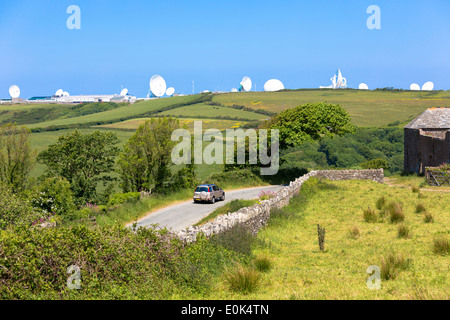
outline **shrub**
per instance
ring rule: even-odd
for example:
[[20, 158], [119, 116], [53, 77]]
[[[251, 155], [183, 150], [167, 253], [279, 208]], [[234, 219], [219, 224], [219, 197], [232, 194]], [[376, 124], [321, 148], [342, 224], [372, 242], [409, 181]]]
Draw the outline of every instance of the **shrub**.
[[34, 188], [30, 195], [30, 202], [33, 207], [34, 208], [42, 213], [42, 216], [47, 217], [51, 215], [58, 215], [65, 219], [69, 217], [75, 209], [74, 199], [70, 187], [70, 183], [65, 178], [57, 177], [49, 177], [39, 183], [39, 185]]
[[444, 237], [440, 237], [438, 238], [433, 239], [433, 252], [436, 254], [444, 256], [448, 255], [448, 254], [450, 250], [450, 240]]
[[425, 206], [421, 203], [420, 203], [416, 205], [416, 213], [420, 214], [418, 213], [426, 212], [426, 210]]
[[108, 206], [111, 207], [118, 205], [120, 205], [126, 203], [134, 203], [140, 200], [140, 193], [138, 192], [130, 192], [128, 193], [119, 193], [111, 195], [111, 196], [108, 202]]
[[255, 259], [254, 264], [256, 269], [261, 272], [268, 272], [272, 267], [272, 263], [270, 259], [266, 256], [260, 256]]
[[425, 212], [424, 215], [424, 222], [427, 223], [432, 223], [434, 222], [434, 218], [433, 214], [429, 212]]
[[381, 257], [381, 275], [382, 279], [387, 280], [392, 280], [396, 278], [401, 270], [404, 270], [408, 268], [411, 261], [410, 259], [406, 259], [402, 254], [392, 252], [385, 255]]
[[402, 223], [398, 225], [398, 237], [401, 238], [406, 238], [404, 239], [410, 238], [410, 228]]
[[389, 169], [389, 164], [387, 160], [383, 159], [373, 159], [360, 164], [360, 167], [364, 169], [380, 169], [382, 168], [386, 170], [387, 169]]
[[254, 292], [259, 286], [261, 282], [261, 275], [255, 270], [249, 267], [243, 266], [242, 264], [238, 264], [233, 270], [228, 270], [225, 272], [224, 279], [227, 284], [232, 291], [241, 293], [242, 294], [248, 294]]
[[420, 188], [415, 186], [412, 186], [411, 184], [411, 189], [413, 193], [420, 193]]
[[4, 184], [0, 182], [0, 230], [8, 227], [13, 225], [26, 224], [31, 224], [34, 220], [47, 217], [40, 216], [33, 210], [29, 203], [12, 192], [11, 189]]
[[355, 239], [359, 239], [361, 235], [361, 231], [359, 227], [355, 226], [351, 227], [353, 228], [350, 228], [348, 233], [349, 237]]
[[363, 216], [365, 221], [369, 223], [377, 222], [378, 218], [378, 216], [375, 210], [374, 210], [369, 207], [363, 211]]
[[390, 216], [390, 220], [392, 223], [396, 223], [404, 221], [405, 217], [403, 210], [402, 204], [398, 202], [391, 202], [388, 208], [388, 212]]

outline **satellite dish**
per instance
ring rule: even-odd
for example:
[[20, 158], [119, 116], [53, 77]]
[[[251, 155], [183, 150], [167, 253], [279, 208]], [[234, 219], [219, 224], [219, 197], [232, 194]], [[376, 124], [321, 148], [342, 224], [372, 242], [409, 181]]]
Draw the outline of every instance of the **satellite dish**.
[[129, 89], [125, 88], [121, 91], [120, 96], [126, 96], [128, 94], [128, 90]]
[[167, 88], [165, 80], [161, 76], [157, 75], [154, 75], [150, 80], [150, 89], [154, 97], [162, 97], [166, 92], [166, 88]]
[[284, 85], [283, 84], [280, 80], [276, 79], [271, 79], [266, 82], [264, 86], [264, 91], [270, 92], [279, 91], [284, 89]]
[[410, 90], [415, 91], [420, 91], [421, 89], [421, 87], [416, 83], [412, 83], [410, 86]]
[[434, 88], [434, 83], [430, 81], [428, 82], [427, 82], [422, 86], [422, 90], [425, 91], [432, 91]]
[[59, 97], [62, 96], [64, 91], [62, 90], [64, 89], [60, 89], [56, 91], [55, 96]]
[[239, 91], [237, 90], [239, 89], [233, 88], [232, 87], [231, 92], [235, 93]]
[[62, 95], [64, 97], [68, 97], [71, 95], [66, 91], [64, 91]]
[[369, 89], [367, 84], [363, 83], [362, 82], [359, 86], [359, 89], [362, 90], [368, 90]]
[[12, 98], [14, 99], [19, 98], [20, 94], [20, 90], [18, 86], [16, 85], [11, 85], [9, 89], [9, 93], [11, 97]]
[[242, 79], [242, 80], [240, 84], [241, 85], [240, 89], [242, 90], [242, 89], [247, 92], [251, 90], [252, 86], [252, 82], [250, 78], [246, 76]]
[[166, 95], [169, 96], [173, 96], [173, 95], [175, 92], [175, 88], [171, 87], [169, 87], [166, 91]]

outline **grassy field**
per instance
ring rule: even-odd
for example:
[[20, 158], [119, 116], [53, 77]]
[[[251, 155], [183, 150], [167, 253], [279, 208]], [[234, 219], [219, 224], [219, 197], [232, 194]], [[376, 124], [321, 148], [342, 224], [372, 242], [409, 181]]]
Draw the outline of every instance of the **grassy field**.
[[[184, 118], [178, 118], [182, 126], [186, 124], [191, 133], [194, 129], [194, 121], [201, 121], [202, 125], [203, 131], [210, 129], [217, 129], [223, 131], [227, 129], [232, 129], [237, 128], [244, 127], [250, 122], [246, 121], [231, 120], [215, 119], [206, 119]], [[116, 129], [135, 130], [147, 120], [151, 118], [138, 118], [134, 119], [116, 123], [98, 126], [100, 128], [112, 129]]]
[[78, 117], [70, 118], [64, 118], [27, 125], [31, 129], [40, 128], [44, 128], [52, 126], [62, 126], [78, 124], [82, 125], [85, 124], [94, 124], [104, 122], [119, 122], [136, 116], [137, 117], [146, 113], [152, 113], [172, 105], [181, 104], [187, 104], [198, 98], [198, 96], [182, 96], [178, 97], [174, 97], [162, 99], [155, 99], [141, 102], [108, 111], [96, 113]]
[[191, 118], [200, 117], [215, 118], [226, 117], [233, 118], [241, 120], [262, 120], [270, 118], [267, 116], [252, 112], [230, 108], [228, 107], [215, 106], [204, 104], [196, 104], [191, 106], [182, 107], [166, 111], [160, 113], [161, 116], [172, 116], [184, 118]]
[[[448, 299], [450, 283], [449, 278], [449, 257], [433, 253], [433, 241], [437, 238], [450, 236], [449, 226], [450, 222], [450, 193], [426, 192], [416, 193], [407, 188], [397, 188], [369, 181], [341, 181], [339, 182], [327, 182], [327, 186], [309, 196], [295, 197], [282, 213], [272, 217], [268, 227], [259, 232], [258, 237], [266, 245], [256, 247], [254, 253], [257, 258], [263, 257], [271, 267], [268, 271], [260, 273], [261, 281], [256, 291], [246, 295], [232, 291], [222, 275], [216, 279], [216, 287], [206, 299], [284, 299], [433, 299]], [[410, 230], [409, 237], [403, 238], [398, 235], [399, 224], [390, 222], [388, 214], [374, 223], [364, 222], [363, 211], [369, 206], [375, 209], [376, 202], [381, 197], [385, 197], [388, 202], [397, 201], [403, 203], [404, 223]], [[382, 258], [391, 253], [402, 254], [407, 266], [399, 270], [396, 279], [381, 280], [381, 290], [369, 290], [367, 286], [369, 275], [366, 271], [369, 266], [373, 265], [382, 267]], [[317, 231], [317, 223], [326, 229], [325, 252], [319, 250]], [[424, 212], [417, 213], [418, 203], [434, 216], [434, 222], [428, 224], [424, 220]]]
[[353, 123], [358, 126], [379, 127], [398, 121], [403, 124], [411, 120], [429, 107], [446, 107], [450, 106], [450, 91], [444, 91], [423, 92], [407, 91], [340, 90], [327, 89], [318, 89], [314, 90], [290, 90], [279, 92], [261, 92], [231, 93], [216, 95], [213, 97], [213, 101], [224, 105], [240, 105], [256, 109], [260, 109], [278, 113], [284, 110], [306, 103], [325, 101], [329, 103], [340, 104], [350, 113]]

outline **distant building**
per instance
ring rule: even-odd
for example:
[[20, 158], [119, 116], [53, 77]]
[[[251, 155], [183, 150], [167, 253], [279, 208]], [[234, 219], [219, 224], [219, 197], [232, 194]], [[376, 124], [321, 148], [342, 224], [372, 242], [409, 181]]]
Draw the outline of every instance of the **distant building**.
[[427, 166], [437, 166], [445, 162], [450, 163], [450, 108], [430, 108], [404, 127], [404, 168], [406, 172], [424, 173]]

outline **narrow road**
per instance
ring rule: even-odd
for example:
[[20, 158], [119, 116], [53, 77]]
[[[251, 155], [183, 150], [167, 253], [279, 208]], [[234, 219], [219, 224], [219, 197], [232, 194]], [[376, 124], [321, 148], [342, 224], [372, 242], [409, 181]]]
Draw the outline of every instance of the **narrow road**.
[[[206, 203], [194, 203], [192, 200], [170, 206], [153, 212], [137, 221], [137, 227], [147, 227], [153, 225], [157, 225], [162, 228], [166, 227], [168, 229], [176, 232], [190, 227], [211, 213], [218, 208], [233, 200], [240, 199], [246, 200], [257, 199], [259, 194], [262, 190], [269, 191], [276, 191], [282, 188], [284, 186], [267, 186], [263, 187], [260, 187], [241, 189], [226, 191], [226, 201], [218, 201], [214, 204]], [[132, 224], [127, 225], [131, 226]]]

